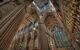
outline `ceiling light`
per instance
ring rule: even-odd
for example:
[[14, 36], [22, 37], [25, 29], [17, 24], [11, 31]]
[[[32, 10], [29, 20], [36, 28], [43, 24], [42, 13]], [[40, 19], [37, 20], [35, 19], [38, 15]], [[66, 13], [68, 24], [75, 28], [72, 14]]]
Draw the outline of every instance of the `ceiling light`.
[[36, 30], [35, 26], [33, 29], [34, 30]]

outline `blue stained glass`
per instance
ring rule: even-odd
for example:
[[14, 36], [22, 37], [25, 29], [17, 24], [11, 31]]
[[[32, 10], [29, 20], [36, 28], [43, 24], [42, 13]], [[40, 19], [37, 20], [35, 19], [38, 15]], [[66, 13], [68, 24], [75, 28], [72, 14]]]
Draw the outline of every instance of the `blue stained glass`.
[[65, 33], [58, 28], [56, 26], [54, 29], [54, 37], [56, 42], [56, 46], [59, 47], [72, 47], [72, 45], [69, 39], [66, 34], [67, 33]]

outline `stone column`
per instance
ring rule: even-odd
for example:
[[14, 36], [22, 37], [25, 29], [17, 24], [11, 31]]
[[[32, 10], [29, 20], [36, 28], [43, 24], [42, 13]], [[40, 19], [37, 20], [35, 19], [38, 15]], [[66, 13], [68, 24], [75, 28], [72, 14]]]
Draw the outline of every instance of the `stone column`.
[[29, 50], [33, 50], [34, 48], [34, 31], [33, 31], [29, 34], [31, 34], [31, 39], [29, 45]]
[[37, 29], [38, 34], [38, 38], [39, 46], [39, 50], [49, 50], [48, 43], [48, 39], [46, 35], [46, 31], [47, 33], [46, 29], [45, 24], [40, 20], [38, 27], [38, 31]]

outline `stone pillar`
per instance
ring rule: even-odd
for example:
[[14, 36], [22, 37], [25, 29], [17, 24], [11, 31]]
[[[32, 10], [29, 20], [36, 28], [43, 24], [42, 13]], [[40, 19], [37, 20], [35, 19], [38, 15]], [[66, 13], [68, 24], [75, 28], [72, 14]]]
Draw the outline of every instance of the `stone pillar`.
[[34, 31], [33, 31], [29, 34], [31, 34], [31, 39], [29, 45], [29, 50], [33, 50], [34, 48]]
[[46, 35], [45, 36], [46, 32], [46, 29], [45, 24], [40, 21], [39, 23], [37, 33], [38, 31], [38, 38], [39, 46], [39, 50], [49, 50], [48, 43], [48, 39]]

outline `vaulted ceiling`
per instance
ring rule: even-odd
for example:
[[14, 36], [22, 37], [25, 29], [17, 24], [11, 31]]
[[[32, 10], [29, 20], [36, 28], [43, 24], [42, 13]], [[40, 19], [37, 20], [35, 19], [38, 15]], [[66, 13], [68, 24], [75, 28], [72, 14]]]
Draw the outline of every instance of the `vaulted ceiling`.
[[[32, 4], [30, 4], [27, 9], [27, 12], [22, 22], [21, 23], [19, 30], [22, 30], [20, 29], [24, 28], [29, 25], [30, 22], [33, 22], [33, 20], [37, 19], [38, 21], [39, 17], [39, 13], [38, 15], [37, 11]], [[51, 28], [58, 23], [58, 22], [55, 17], [55, 15], [51, 12], [45, 12], [43, 16], [44, 17], [45, 17], [44, 21], [47, 28], [48, 26], [49, 30]], [[46, 0], [42, 1], [44, 0], [34, 0], [34, 3], [35, 1], [38, 6], [42, 4], [43, 2], [43, 4], [50, 1]]]

